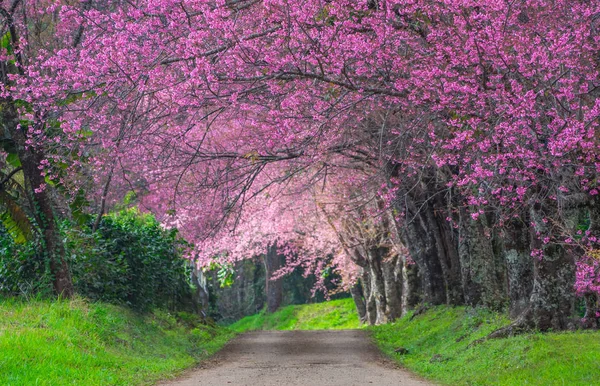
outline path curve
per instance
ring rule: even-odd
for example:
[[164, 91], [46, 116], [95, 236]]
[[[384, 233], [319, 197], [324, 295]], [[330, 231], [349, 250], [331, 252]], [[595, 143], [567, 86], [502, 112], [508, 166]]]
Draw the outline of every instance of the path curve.
[[213, 359], [204, 364], [202, 368], [194, 370], [178, 380], [160, 384], [164, 386], [247, 386], [349, 386], [353, 385], [402, 386], [420, 386], [433, 385], [415, 377], [403, 370], [397, 368], [384, 359], [371, 342], [366, 332], [359, 330], [345, 330], [341, 331], [260, 331], [243, 334], [232, 341]]

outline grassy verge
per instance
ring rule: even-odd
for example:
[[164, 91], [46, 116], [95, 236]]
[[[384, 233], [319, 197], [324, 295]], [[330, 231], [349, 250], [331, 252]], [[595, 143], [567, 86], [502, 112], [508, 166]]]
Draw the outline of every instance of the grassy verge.
[[173, 376], [220, 349], [235, 334], [225, 328], [204, 326], [190, 315], [181, 315], [177, 318], [164, 312], [157, 311], [149, 315], [141, 316], [120, 307], [99, 303], [88, 303], [80, 299], [68, 301], [45, 301], [23, 302], [11, 300], [0, 300], [0, 384], [9, 386], [24, 385], [131, 385], [151, 384], [159, 379]]
[[302, 305], [295, 305], [284, 307], [276, 312], [271, 314], [262, 312], [258, 314], [246, 317], [236, 322], [229, 326], [232, 330], [239, 332], [254, 330], [308, 330], [331, 329], [346, 329], [359, 328], [359, 322], [352, 299], [342, 299], [321, 303]]
[[[408, 316], [392, 324], [370, 327], [375, 341], [383, 351], [405, 367], [433, 380], [450, 385], [600, 385], [600, 332], [574, 332], [520, 335], [516, 337], [486, 341], [473, 347], [468, 347], [469, 343], [508, 323], [504, 317], [490, 312], [460, 308], [438, 307], [410, 321]], [[401, 347], [407, 348], [408, 354], [396, 354], [395, 350]]]

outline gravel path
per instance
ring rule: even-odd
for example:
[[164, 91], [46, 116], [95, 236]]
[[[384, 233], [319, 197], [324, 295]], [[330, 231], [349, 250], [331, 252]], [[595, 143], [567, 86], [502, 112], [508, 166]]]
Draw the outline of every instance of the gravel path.
[[321, 386], [349, 386], [353, 385], [404, 386], [431, 385], [394, 366], [382, 358], [364, 331], [356, 330], [344, 331], [263, 331], [246, 333], [233, 340], [212, 360], [205, 363], [202, 368], [190, 372], [182, 378], [175, 381], [161, 384], [165, 386], [196, 386], [201, 385], [220, 386], [230, 385], [275, 386], [300, 385]]

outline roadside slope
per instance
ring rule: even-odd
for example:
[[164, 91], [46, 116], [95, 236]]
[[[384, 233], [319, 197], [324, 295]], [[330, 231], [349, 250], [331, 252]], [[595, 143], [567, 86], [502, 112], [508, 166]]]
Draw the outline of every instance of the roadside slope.
[[[472, 342], [487, 335], [499, 327], [506, 325], [509, 321], [501, 315], [487, 311], [462, 308], [436, 307], [410, 321], [409, 315], [391, 324], [369, 327], [376, 344], [390, 357], [399, 364], [423, 376], [441, 383], [451, 385], [600, 385], [600, 331], [584, 331], [553, 333], [531, 333], [509, 338], [490, 340], [471, 346]], [[400, 347], [408, 350], [405, 354], [395, 353]]]
[[203, 325], [190, 314], [181, 314], [179, 318], [159, 311], [143, 316], [134, 313], [124, 308], [101, 303], [88, 303], [80, 298], [69, 301], [38, 301], [26, 302], [0, 299], [0, 384], [9, 386], [26, 385], [131, 385], [150, 384], [159, 379], [174, 376], [220, 349], [234, 334], [227, 329]]

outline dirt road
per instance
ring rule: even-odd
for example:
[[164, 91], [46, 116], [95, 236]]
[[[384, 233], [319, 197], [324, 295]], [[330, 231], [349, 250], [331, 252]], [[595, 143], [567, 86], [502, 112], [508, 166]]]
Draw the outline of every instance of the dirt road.
[[202, 368], [189, 373], [179, 380], [161, 384], [165, 386], [228, 386], [232, 385], [273, 386], [303, 385], [316, 386], [348, 386], [355, 385], [398, 386], [432, 385], [417, 379], [406, 372], [385, 362], [364, 331], [356, 330], [342, 331], [265, 331], [246, 333], [233, 341], [211, 361]]

